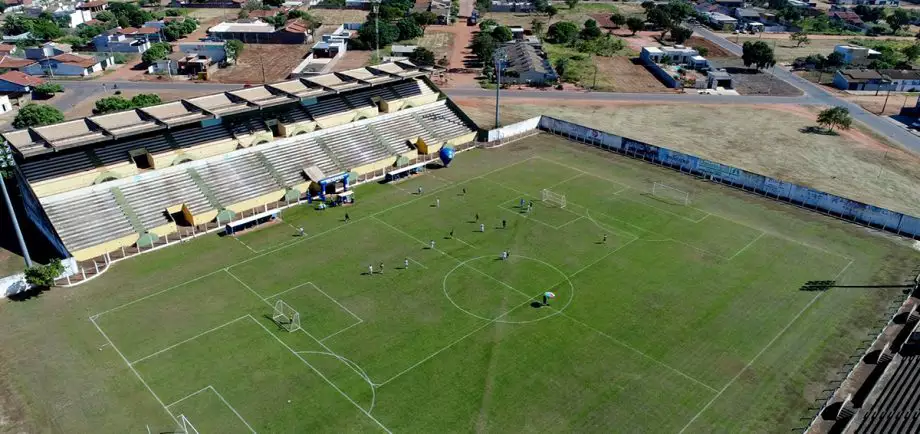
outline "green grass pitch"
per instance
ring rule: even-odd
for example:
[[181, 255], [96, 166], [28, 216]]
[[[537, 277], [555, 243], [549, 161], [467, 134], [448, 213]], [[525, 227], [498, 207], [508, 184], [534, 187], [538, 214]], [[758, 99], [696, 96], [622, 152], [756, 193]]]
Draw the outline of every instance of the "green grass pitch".
[[[55, 290], [25, 302], [1, 304], [0, 393], [21, 404], [21, 425], [41, 432], [165, 432], [176, 428], [172, 418], [183, 414], [202, 433], [293, 432], [777, 432], [802, 427], [810, 405], [867, 334], [874, 333], [887, 305], [904, 298], [897, 289], [800, 291], [807, 280], [835, 280], [842, 283], [902, 283], [920, 257], [905, 241], [542, 134], [496, 149], [461, 153], [453, 165], [396, 184], [359, 186], [356, 206], [316, 211], [305, 206], [285, 211], [282, 222], [233, 237], [210, 236], [118, 263], [100, 278], [76, 288]], [[289, 332], [271, 320], [275, 301], [282, 300], [299, 312], [301, 330]], [[691, 205], [650, 194], [656, 181], [690, 193]], [[543, 188], [567, 196], [564, 209], [540, 201]], [[539, 302], [546, 290], [558, 295], [546, 307]], [[521, 210], [520, 199], [535, 202], [532, 212]]]

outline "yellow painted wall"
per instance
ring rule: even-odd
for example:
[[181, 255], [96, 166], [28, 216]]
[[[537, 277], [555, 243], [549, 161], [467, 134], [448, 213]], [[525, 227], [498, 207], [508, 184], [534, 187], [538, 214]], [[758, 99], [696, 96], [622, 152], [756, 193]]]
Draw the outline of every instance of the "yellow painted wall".
[[396, 157], [389, 157], [386, 159], [382, 160], [352, 169], [352, 171], [361, 174], [369, 173], [378, 170], [388, 167], [393, 166], [396, 160]]
[[414, 96], [406, 99], [406, 104], [412, 107], [416, 107], [427, 104], [437, 101], [438, 95], [436, 92], [431, 94]]
[[477, 134], [476, 132], [470, 132], [470, 133], [451, 139], [446, 142], [449, 145], [454, 146], [472, 141], [474, 140]]
[[355, 111], [352, 110], [339, 114], [328, 116], [323, 117], [316, 119], [317, 124], [324, 129], [352, 122], [355, 118]]
[[372, 118], [378, 116], [379, 112], [376, 106], [368, 107], [357, 110], [355, 110], [356, 115], [355, 116], [355, 120], [359, 120], [363, 118]]
[[195, 160], [202, 159], [217, 155], [221, 155], [236, 150], [238, 143], [238, 141], [234, 139], [221, 140], [223, 141], [209, 143], [185, 149], [185, 154]]
[[91, 259], [99, 256], [105, 253], [120, 250], [121, 246], [128, 247], [134, 244], [140, 237], [138, 234], [131, 234], [124, 237], [97, 245], [72, 252], [74, 259], [81, 261]]
[[381, 101], [381, 110], [386, 113], [390, 113], [395, 112], [401, 109], [405, 102], [403, 99], [396, 99], [398, 100], [386, 101], [387, 100]]
[[278, 124], [279, 132], [282, 136], [287, 137], [291, 137], [298, 134], [302, 132], [307, 133], [311, 132], [315, 130], [317, 126], [316, 122], [312, 121], [303, 121], [299, 122], [290, 124]]
[[[199, 225], [207, 223], [214, 220], [218, 214], [218, 210], [213, 210], [194, 215], [189, 212], [185, 215], [186, 220], [187, 220], [194, 225]], [[183, 208], [183, 212], [186, 212], [187, 208]]]
[[263, 141], [271, 142], [275, 139], [271, 131], [262, 131], [252, 135], [240, 136], [238, 139], [240, 144], [245, 147], [248, 147]]
[[415, 149], [410, 149], [409, 151], [399, 154], [401, 156], [410, 159], [414, 159], [418, 157], [418, 151]]
[[237, 213], [264, 205], [268, 203], [283, 200], [284, 196], [285, 190], [281, 189], [258, 197], [233, 204], [226, 207], [228, 209]]
[[92, 169], [94, 170], [84, 171], [38, 182], [30, 183], [37, 197], [42, 197], [73, 190], [92, 185], [98, 176], [106, 170], [100, 169]]
[[[167, 234], [171, 234], [177, 232], [177, 227], [175, 223], [170, 222], [164, 225], [159, 226], [148, 230], [148, 231], [161, 237]], [[178, 239], [178, 236], [175, 237]]]
[[292, 188], [297, 190], [301, 192], [301, 194], [305, 193], [310, 190], [309, 189], [310, 185], [314, 182], [312, 181], [307, 181], [302, 183], [294, 185]]

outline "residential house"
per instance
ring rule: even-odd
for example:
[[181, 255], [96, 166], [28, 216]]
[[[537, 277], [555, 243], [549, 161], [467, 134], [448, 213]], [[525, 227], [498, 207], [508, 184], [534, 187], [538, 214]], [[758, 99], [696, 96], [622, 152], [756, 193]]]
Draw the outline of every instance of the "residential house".
[[881, 54], [881, 52], [865, 47], [848, 45], [835, 45], [834, 52], [840, 53], [843, 57], [843, 61], [846, 65], [855, 66], [864, 66], [869, 64], [873, 60], [878, 58]]
[[240, 9], [246, 2], [246, 0], [207, 0], [203, 1], [191, 0], [171, 0], [170, 7], [179, 8], [187, 7], [192, 8], [219, 8]]
[[163, 38], [159, 28], [143, 26], [139, 28], [129, 27], [122, 29], [121, 28], [115, 29], [115, 33], [123, 35], [129, 38], [148, 42], [152, 43], [161, 42]]
[[[304, 58], [292, 71], [290, 76], [294, 78], [311, 75], [326, 73], [332, 70], [338, 61], [344, 56], [347, 51], [347, 44], [350, 38], [356, 31], [360, 29], [361, 24], [346, 23], [335, 28], [328, 33], [328, 28], [324, 31], [323, 26], [319, 30], [321, 33], [321, 40], [315, 44]], [[394, 44], [393, 48], [400, 47]]]
[[444, 25], [450, 24], [451, 18], [451, 11], [452, 5], [450, 0], [432, 0], [429, 8], [430, 12], [434, 13], [437, 17], [437, 24]]
[[29, 47], [25, 49], [25, 57], [28, 59], [38, 60], [62, 54], [71, 53], [72, 49], [70, 45], [61, 43], [47, 42], [37, 47]]
[[531, 44], [517, 43], [509, 43], [500, 48], [508, 62], [502, 71], [502, 82], [506, 83], [529, 84], [541, 85], [558, 81], [558, 76], [551, 66], [541, 48]]
[[717, 12], [704, 13], [704, 17], [710, 26], [711, 27], [718, 30], [731, 31], [737, 27], [738, 20], [725, 14]]
[[712, 0], [712, 3], [725, 7], [732, 8], [744, 7], [745, 0]]
[[6, 113], [12, 110], [13, 109], [13, 105], [10, 100], [9, 96], [5, 95], [0, 95], [0, 113]]
[[489, 8], [489, 11], [494, 12], [512, 12], [529, 13], [535, 11], [535, 5], [533, 2], [523, 1], [493, 0]]
[[31, 0], [3, 0], [4, 6], [4, 11], [13, 11], [20, 10], [27, 6], [32, 5], [33, 1]]
[[302, 44], [312, 41], [309, 24], [303, 20], [298, 18], [287, 22], [283, 28], [275, 29], [273, 25], [257, 19], [239, 20], [235, 22], [223, 22], [208, 29], [208, 36], [218, 40], [227, 40], [236, 39], [246, 43]]
[[711, 89], [715, 89], [720, 87], [726, 89], [733, 89], [733, 80], [730, 74], [723, 70], [717, 70], [715, 71], [709, 71], [707, 74], [707, 88]]
[[36, 63], [36, 61], [29, 59], [25, 59], [9, 56], [2, 56], [0, 59], [0, 70], [16, 71], [20, 71], [28, 66]]
[[143, 38], [137, 39], [116, 31], [109, 31], [92, 38], [92, 43], [97, 51], [106, 52], [135, 53], [143, 53], [150, 48], [150, 42]]
[[349, 9], [358, 9], [367, 10], [371, 9], [372, 0], [345, 0], [345, 7]]
[[849, 30], [856, 31], [863, 31], [867, 27], [859, 15], [852, 11], [831, 10], [827, 12], [830, 21], [839, 23], [840, 24]]
[[0, 56], [8, 56], [13, 54], [17, 51], [17, 47], [15, 45], [11, 44], [0, 44]]
[[92, 13], [88, 10], [81, 10], [70, 4], [59, 4], [54, 7], [40, 6], [33, 6], [25, 8], [23, 12], [27, 17], [36, 18], [46, 12], [51, 14], [55, 19], [55, 21], [66, 23], [67, 27], [74, 28], [92, 19]]
[[391, 48], [391, 55], [396, 56], [406, 57], [412, 54], [418, 47], [417, 45], [400, 45], [394, 44]]
[[89, 12], [95, 13], [100, 12], [107, 9], [108, 0], [90, 0], [92, 1], [81, 2], [76, 5], [77, 9], [91, 11]]
[[640, 58], [645, 64], [660, 63], [666, 63], [682, 65], [686, 65], [695, 69], [701, 69], [708, 66], [708, 62], [704, 57], [700, 56], [696, 49], [678, 45], [674, 46], [648, 47], [643, 47], [640, 53]]
[[889, 7], [899, 7], [900, 3], [900, 0], [833, 0], [832, 3], [839, 5], [853, 5], [851, 6], [860, 5], [874, 6]]
[[212, 63], [217, 64], [227, 61], [226, 42], [180, 42], [178, 45], [178, 51], [183, 53], [188, 56], [192, 55], [210, 58]]
[[883, 88], [883, 78], [879, 71], [862, 69], [841, 69], [836, 72], [833, 81], [834, 86], [843, 90], [872, 91], [877, 91]]
[[31, 93], [34, 88], [39, 85], [44, 83], [45, 81], [38, 77], [34, 77], [19, 71], [8, 71], [0, 76], [0, 93], [5, 94], [26, 94]]
[[884, 88], [897, 92], [916, 92], [920, 91], [920, 70], [905, 70], [891, 69], [889, 70], [883, 70], [879, 71], [884, 78], [888, 80], [889, 85]]
[[30, 32], [26, 32], [18, 35], [3, 35], [1, 39], [3, 43], [14, 43], [27, 40], [33, 39]]
[[51, 75], [83, 77], [92, 75], [100, 72], [114, 64], [114, 59], [111, 57], [105, 57], [99, 60], [95, 57], [66, 53], [43, 59], [24, 68], [23, 72], [32, 75]]

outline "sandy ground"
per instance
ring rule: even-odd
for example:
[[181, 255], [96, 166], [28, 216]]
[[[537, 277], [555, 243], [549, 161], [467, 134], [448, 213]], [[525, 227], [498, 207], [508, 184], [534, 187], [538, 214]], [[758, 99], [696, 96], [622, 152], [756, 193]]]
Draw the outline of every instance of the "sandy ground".
[[[546, 101], [516, 98], [506, 95], [502, 109], [502, 120], [505, 124], [546, 113], [557, 117], [650, 143], [697, 155], [766, 175], [779, 178], [913, 215], [920, 215], [920, 156], [883, 143], [857, 129], [834, 135], [804, 133], [804, 129], [815, 125], [814, 121], [818, 108], [787, 106], [700, 105], [681, 103], [670, 104], [612, 103], [556, 101], [548, 111]], [[494, 101], [484, 98], [456, 98], [456, 102], [477, 122], [484, 128], [490, 127], [494, 118]]]
[[742, 45], [745, 41], [754, 40], [765, 40], [767, 44], [774, 48], [775, 57], [779, 63], [791, 63], [796, 57], [804, 57], [813, 54], [829, 55], [837, 44], [846, 44], [848, 40], [853, 39], [853, 37], [845, 37], [829, 35], [809, 35], [811, 43], [797, 47], [795, 43], [789, 39], [788, 34], [761, 34], [762, 37], [750, 35], [734, 35], [728, 36], [728, 39]]
[[883, 93], [877, 96], [871, 95], [854, 95], [843, 92], [840, 93], [842, 98], [855, 103], [867, 110], [876, 114], [880, 114], [884, 106], [884, 115], [890, 116], [899, 114], [903, 107], [912, 107], [918, 103], [918, 94], [898, 93], [892, 93], [885, 104], [886, 95]]
[[[95, 99], [88, 99], [81, 102], [69, 110], [64, 113], [67, 120], [94, 115], [92, 111], [95, 105], [96, 100], [110, 96], [115, 96], [115, 92], [110, 89], [104, 96], [100, 95]], [[184, 98], [192, 98], [198, 96], [215, 93], [213, 91], [205, 90], [200, 91], [178, 90], [162, 90], [156, 92], [164, 103]], [[149, 91], [142, 91], [126, 90], [119, 95], [126, 99], [129, 99], [136, 95], [143, 93], [153, 93]]]
[[246, 44], [239, 58], [235, 64], [226, 68], [218, 69], [213, 73], [212, 80], [227, 83], [270, 83], [286, 79], [294, 68], [300, 63], [310, 49], [311, 45], [277, 44]]

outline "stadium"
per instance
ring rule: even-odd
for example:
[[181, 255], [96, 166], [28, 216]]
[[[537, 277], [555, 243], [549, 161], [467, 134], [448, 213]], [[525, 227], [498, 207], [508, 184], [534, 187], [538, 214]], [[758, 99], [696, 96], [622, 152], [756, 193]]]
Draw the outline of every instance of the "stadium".
[[1, 134], [13, 150], [17, 164], [8, 185], [30, 248], [65, 260], [68, 270], [50, 291], [17, 293], [2, 310], [7, 332], [0, 342], [16, 365], [0, 382], [23, 402], [36, 431], [97, 432], [595, 432], [916, 432], [920, 338], [918, 304], [920, 219], [545, 115], [492, 130], [482, 130], [431, 81], [437, 70], [398, 62], [254, 87]]

